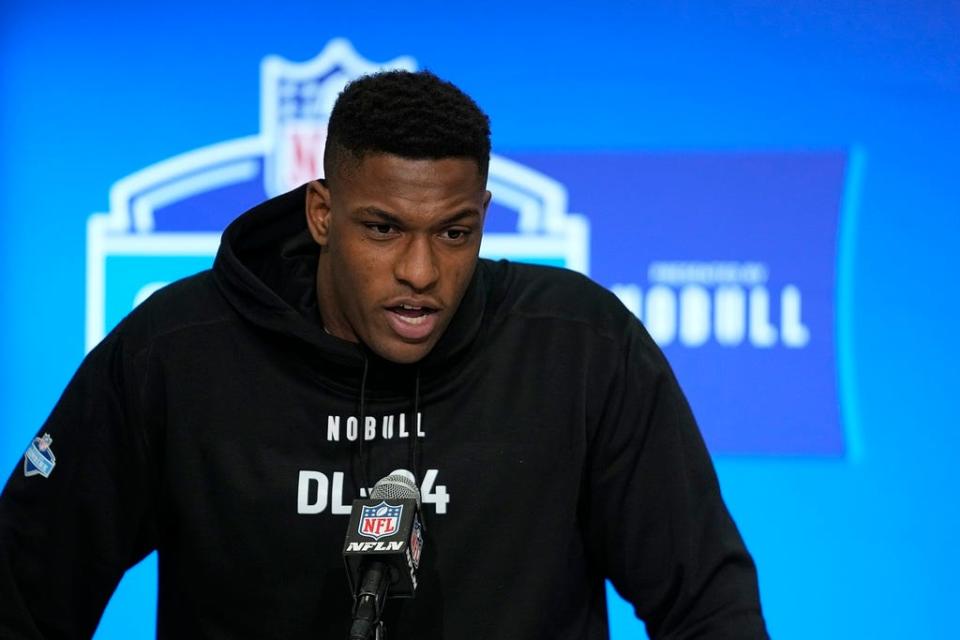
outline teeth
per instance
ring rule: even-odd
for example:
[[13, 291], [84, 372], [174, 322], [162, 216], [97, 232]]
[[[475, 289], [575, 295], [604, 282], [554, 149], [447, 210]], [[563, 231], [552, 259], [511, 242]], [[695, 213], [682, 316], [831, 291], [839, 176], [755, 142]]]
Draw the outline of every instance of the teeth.
[[412, 317], [402, 316], [398, 316], [401, 321], [407, 324], [412, 325], [419, 325], [425, 322], [427, 318], [427, 315], [421, 315], [423, 316]]
[[409, 306], [411, 305], [401, 304], [401, 308], [408, 310], [419, 310], [423, 307]]

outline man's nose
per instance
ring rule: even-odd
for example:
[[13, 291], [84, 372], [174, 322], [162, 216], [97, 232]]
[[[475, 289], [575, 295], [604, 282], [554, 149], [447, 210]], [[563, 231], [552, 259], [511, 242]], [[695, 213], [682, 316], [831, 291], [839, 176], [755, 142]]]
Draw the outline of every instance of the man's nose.
[[440, 272], [430, 237], [412, 236], [395, 264], [395, 277], [400, 281], [406, 284], [416, 291], [423, 291], [429, 289], [437, 282]]

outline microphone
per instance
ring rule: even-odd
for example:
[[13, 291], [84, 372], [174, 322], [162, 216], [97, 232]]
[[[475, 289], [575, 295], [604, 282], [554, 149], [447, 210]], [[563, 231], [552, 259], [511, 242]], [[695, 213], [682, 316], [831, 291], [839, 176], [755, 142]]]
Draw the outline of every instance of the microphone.
[[406, 469], [397, 469], [376, 483], [369, 498], [354, 500], [345, 539], [343, 552], [350, 588], [354, 597], [353, 620], [348, 640], [380, 639], [385, 636], [381, 616], [386, 597], [414, 597], [417, 586], [416, 576], [423, 544], [423, 529], [420, 514], [420, 496], [414, 475]]

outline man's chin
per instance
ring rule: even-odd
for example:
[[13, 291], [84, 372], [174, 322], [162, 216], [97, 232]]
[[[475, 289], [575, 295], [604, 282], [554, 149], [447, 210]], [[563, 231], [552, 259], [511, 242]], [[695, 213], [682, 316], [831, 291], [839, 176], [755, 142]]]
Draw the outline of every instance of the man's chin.
[[395, 364], [414, 364], [426, 357], [435, 345], [435, 340], [413, 343], [405, 342], [399, 339], [378, 341], [372, 344], [368, 343], [369, 348], [380, 357]]

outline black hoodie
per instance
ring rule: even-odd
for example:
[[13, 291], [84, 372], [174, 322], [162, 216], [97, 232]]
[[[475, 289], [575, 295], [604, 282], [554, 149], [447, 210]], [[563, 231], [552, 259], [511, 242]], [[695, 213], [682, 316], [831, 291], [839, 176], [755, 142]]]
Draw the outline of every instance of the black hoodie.
[[37, 436], [57, 458], [48, 478], [17, 465], [0, 499], [0, 638], [78, 638], [91, 636], [107, 601], [124, 571], [154, 549], [159, 550], [159, 638], [345, 638], [352, 606], [341, 553], [350, 502], [363, 487], [397, 467], [414, 468], [422, 487], [427, 531], [416, 599], [389, 601], [385, 614], [388, 632], [395, 639], [596, 639], [608, 637], [604, 579], [609, 578], [657, 638], [765, 638], [754, 566], [722, 501], [712, 465], [687, 403], [660, 351], [637, 321], [612, 294], [578, 274], [557, 269], [482, 260], [447, 331], [428, 356], [415, 365], [395, 365], [323, 332], [315, 295], [317, 248], [305, 230], [302, 188], [266, 202], [237, 219], [226, 231], [214, 268], [160, 290], [129, 315], [85, 360]]

